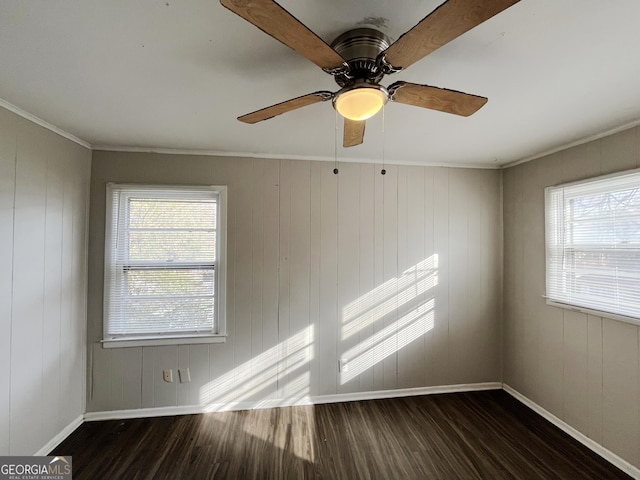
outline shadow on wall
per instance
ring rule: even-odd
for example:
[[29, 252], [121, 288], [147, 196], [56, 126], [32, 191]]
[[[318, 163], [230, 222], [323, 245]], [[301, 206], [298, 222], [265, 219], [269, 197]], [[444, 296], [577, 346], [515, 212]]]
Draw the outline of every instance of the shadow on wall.
[[[338, 355], [340, 359], [347, 362], [348, 369], [343, 368], [340, 374], [340, 385], [345, 384], [433, 329], [435, 320], [435, 300], [429, 292], [437, 285], [438, 255], [434, 254], [343, 307], [341, 322], [341, 340], [343, 341], [361, 334], [366, 327], [373, 327], [375, 333]], [[200, 389], [200, 404], [208, 411], [220, 411], [247, 408], [269, 407], [283, 404], [309, 404], [310, 384], [310, 363], [314, 356], [314, 325], [310, 325], [292, 336], [208, 383]], [[269, 398], [268, 392], [272, 392], [277, 386], [276, 398]], [[391, 324], [382, 327], [386, 321], [392, 320]]]

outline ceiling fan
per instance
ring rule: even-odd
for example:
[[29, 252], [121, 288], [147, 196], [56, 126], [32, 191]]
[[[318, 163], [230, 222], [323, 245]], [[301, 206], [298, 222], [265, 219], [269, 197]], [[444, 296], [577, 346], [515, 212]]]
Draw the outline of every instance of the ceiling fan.
[[343, 147], [350, 147], [363, 143], [366, 120], [374, 115], [389, 101], [465, 116], [473, 114], [487, 102], [487, 98], [447, 89], [400, 81], [385, 87], [379, 83], [384, 76], [401, 71], [471, 29], [513, 5], [520, 0], [447, 0], [392, 44], [386, 34], [371, 28], [359, 28], [348, 31], [339, 36], [329, 45], [273, 0], [219, 0], [222, 5], [305, 57], [333, 76], [340, 89], [336, 92], [318, 91], [282, 102], [239, 117], [240, 121], [253, 124], [299, 108], [320, 102], [331, 100], [335, 109], [344, 117]]

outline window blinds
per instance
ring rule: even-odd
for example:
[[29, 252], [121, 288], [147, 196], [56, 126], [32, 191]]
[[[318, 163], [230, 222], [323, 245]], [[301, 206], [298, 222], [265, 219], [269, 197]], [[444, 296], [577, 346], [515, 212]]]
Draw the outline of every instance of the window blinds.
[[217, 244], [218, 193], [210, 190], [182, 189], [155, 187], [110, 185], [108, 192], [108, 208], [105, 268], [105, 340], [131, 337], [140, 338], [208, 334], [216, 333], [215, 309]]
[[640, 171], [578, 183], [546, 188], [545, 193], [546, 239], [546, 281], [547, 295], [550, 300], [622, 316], [640, 319]]

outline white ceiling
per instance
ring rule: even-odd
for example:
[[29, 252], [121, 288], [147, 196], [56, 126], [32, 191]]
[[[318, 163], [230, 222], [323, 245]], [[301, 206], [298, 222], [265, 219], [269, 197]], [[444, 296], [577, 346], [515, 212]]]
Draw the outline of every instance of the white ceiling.
[[[236, 116], [316, 90], [338, 90], [331, 76], [221, 6], [216, 0], [0, 0], [0, 99], [90, 143], [94, 148], [113, 147], [221, 152], [296, 158], [334, 158], [336, 115], [329, 102], [316, 104], [252, 126], [239, 123]], [[368, 160], [404, 163], [497, 166], [525, 158], [640, 120], [640, 27], [640, 2], [636, 0], [524, 0], [435, 52], [405, 71], [383, 79], [385, 86], [400, 79], [488, 96], [488, 104], [469, 118], [391, 103], [382, 114], [368, 122], [364, 145], [338, 151], [339, 160]], [[281, 0], [281, 4], [327, 42], [354, 26], [377, 24], [393, 41], [441, 3], [437, 0], [356, 1], [328, 0]]]

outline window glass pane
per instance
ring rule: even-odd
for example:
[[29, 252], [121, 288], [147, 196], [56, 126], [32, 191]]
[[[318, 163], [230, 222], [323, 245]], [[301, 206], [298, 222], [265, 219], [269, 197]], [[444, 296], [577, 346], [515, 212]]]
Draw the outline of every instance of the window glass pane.
[[179, 333], [183, 331], [202, 331], [211, 330], [213, 319], [213, 305], [212, 298], [180, 298], [176, 299], [156, 298], [142, 298], [130, 297], [123, 308], [126, 313], [123, 319], [123, 326], [127, 334]]
[[547, 293], [552, 300], [601, 311], [640, 319], [640, 225], [640, 172], [549, 188], [546, 194]]
[[211, 263], [215, 261], [216, 243], [216, 231], [202, 231], [198, 230], [186, 231], [164, 231], [157, 229], [152, 231], [131, 230], [129, 234], [129, 260], [135, 262], [141, 261], [160, 262], [178, 262], [199, 261], [205, 263]]
[[129, 296], [192, 296], [213, 295], [214, 291], [214, 270], [189, 269], [191, 270], [131, 270], [126, 272], [125, 280], [127, 288], [126, 293]]
[[[182, 336], [186, 334], [224, 334], [224, 292], [220, 302], [215, 297], [224, 291], [224, 238], [216, 227], [225, 225], [226, 187], [175, 187], [108, 184], [109, 197], [105, 241], [105, 340]], [[221, 259], [217, 258], [216, 249], [221, 247]]]
[[592, 243], [640, 243], [640, 189], [633, 188], [615, 192], [586, 195], [572, 199], [568, 203], [568, 218], [567, 227], [573, 238], [573, 243], [587, 244]]
[[165, 229], [216, 229], [216, 203], [213, 199], [196, 201], [188, 200], [170, 200], [151, 198], [147, 199], [139, 198], [130, 198], [129, 203], [129, 226], [134, 229], [139, 228], [152, 229], [156, 228]]

